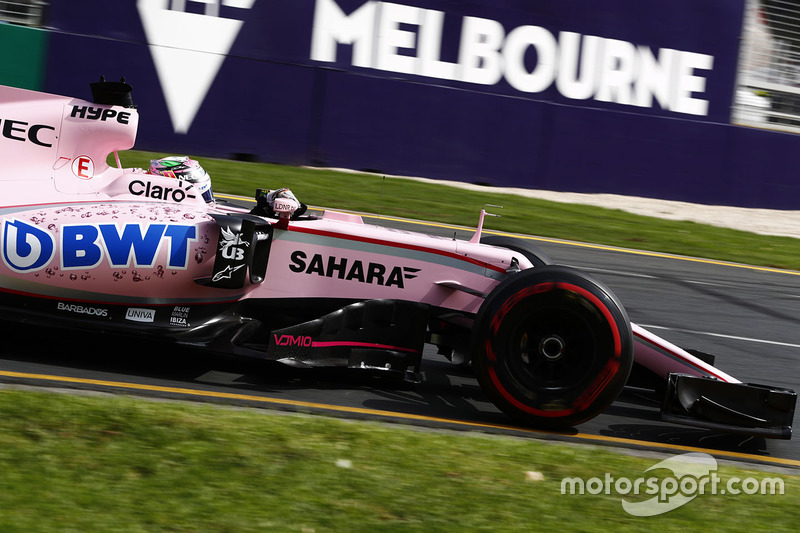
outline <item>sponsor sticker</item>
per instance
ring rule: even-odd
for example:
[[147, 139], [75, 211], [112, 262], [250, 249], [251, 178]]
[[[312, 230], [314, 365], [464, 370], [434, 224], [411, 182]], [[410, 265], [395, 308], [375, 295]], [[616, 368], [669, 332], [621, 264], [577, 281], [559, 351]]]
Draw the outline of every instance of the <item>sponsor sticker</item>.
[[145, 323], [150, 323], [154, 322], [155, 318], [155, 310], [142, 308], [128, 308], [125, 316], [126, 320]]
[[98, 108], [91, 106], [73, 106], [70, 116], [72, 118], [77, 118], [89, 120], [98, 120], [104, 122], [110, 120], [116, 120], [118, 123], [128, 125], [130, 120], [131, 112], [123, 111], [119, 112], [110, 108]]
[[[248, 256], [252, 253], [250, 249], [254, 236], [254, 224], [243, 221], [237, 221], [233, 225], [219, 226], [219, 242], [214, 267], [214, 273], [211, 280], [214, 286], [222, 288], [241, 288], [246, 281]], [[236, 225], [241, 223], [241, 227]]]
[[73, 174], [80, 179], [89, 180], [94, 176], [94, 163], [90, 156], [82, 155], [73, 159], [71, 167]]
[[69, 303], [62, 302], [58, 302], [57, 306], [57, 310], [84, 315], [100, 317], [108, 317], [109, 314], [108, 309]]
[[405, 288], [405, 280], [415, 279], [421, 269], [405, 266], [386, 265], [372, 262], [365, 263], [360, 260], [343, 257], [327, 256], [315, 253], [310, 259], [305, 252], [298, 250], [292, 253], [289, 268], [292, 272], [310, 274], [332, 278], [390, 287]]
[[175, 187], [168, 187], [157, 184], [154, 184], [149, 181], [136, 179], [130, 182], [128, 188], [130, 193], [136, 196], [142, 196], [153, 199], [166, 200], [179, 203], [188, 198], [195, 198], [195, 194], [190, 193], [194, 190], [191, 184], [178, 180]]
[[278, 336], [277, 334], [273, 334], [275, 346], [296, 346], [311, 347], [313, 344], [313, 340], [311, 336], [296, 335], [298, 336], [285, 334]]
[[169, 322], [169, 326], [188, 327], [191, 325], [188, 320], [190, 309], [188, 306], [175, 306], [171, 314]]
[[141, 268], [154, 266], [159, 252], [165, 246], [167, 251], [167, 268], [184, 270], [188, 267], [190, 243], [197, 240], [197, 227], [193, 225], [173, 224], [64, 224], [60, 228], [58, 241], [50, 232], [35, 225], [19, 220], [7, 219], [2, 222], [2, 257], [5, 264], [14, 272], [33, 272], [49, 266], [55, 257], [58, 243], [60, 268], [67, 270], [96, 268], [105, 259], [110, 267], [124, 268], [131, 267]]
[[41, 130], [49, 130], [55, 133], [55, 127], [44, 124], [36, 124], [30, 125], [26, 121], [7, 119], [0, 119], [0, 132], [3, 138], [23, 142], [30, 142], [36, 145], [46, 147], [52, 147], [52, 142], [47, 142], [54, 140], [54, 134], [43, 134]]

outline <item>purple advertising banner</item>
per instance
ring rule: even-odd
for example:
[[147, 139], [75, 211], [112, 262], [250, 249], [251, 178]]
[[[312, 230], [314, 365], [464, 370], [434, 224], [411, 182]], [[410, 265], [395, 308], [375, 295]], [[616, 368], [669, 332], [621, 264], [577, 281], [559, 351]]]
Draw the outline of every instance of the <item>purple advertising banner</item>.
[[729, 125], [745, 0], [610, 0], [600, 4], [586, 0], [561, 0], [557, 2], [416, 0], [385, 2], [362, 0], [85, 0], [80, 3], [54, 2], [48, 23], [51, 32], [46, 91], [86, 97], [90, 80], [125, 77], [132, 84], [141, 119], [137, 149], [215, 157], [235, 157], [297, 165], [331, 166], [527, 188], [629, 194], [712, 203], [785, 207], [796, 187], [779, 179], [764, 189], [763, 169], [782, 170], [780, 150], [795, 150], [796, 136], [753, 131]]

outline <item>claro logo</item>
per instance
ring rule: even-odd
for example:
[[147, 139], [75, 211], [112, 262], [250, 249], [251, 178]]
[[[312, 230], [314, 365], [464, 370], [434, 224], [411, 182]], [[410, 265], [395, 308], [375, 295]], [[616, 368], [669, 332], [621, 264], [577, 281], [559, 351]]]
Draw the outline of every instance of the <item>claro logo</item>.
[[182, 202], [187, 198], [195, 198], [195, 195], [188, 192], [193, 188], [188, 183], [186, 188], [183, 187], [183, 182], [177, 181], [177, 187], [165, 187], [157, 184], [153, 184], [149, 181], [137, 180], [132, 180], [128, 187], [130, 193], [137, 196], [142, 196], [153, 199], [166, 200], [178, 203]]
[[292, 272], [318, 275], [326, 277], [390, 287], [404, 288], [404, 280], [416, 278], [420, 269], [403, 266], [387, 266], [380, 263], [370, 262], [366, 264], [359, 260], [352, 260], [316, 254], [309, 259], [304, 252], [299, 250], [291, 253], [291, 263], [289, 267]]

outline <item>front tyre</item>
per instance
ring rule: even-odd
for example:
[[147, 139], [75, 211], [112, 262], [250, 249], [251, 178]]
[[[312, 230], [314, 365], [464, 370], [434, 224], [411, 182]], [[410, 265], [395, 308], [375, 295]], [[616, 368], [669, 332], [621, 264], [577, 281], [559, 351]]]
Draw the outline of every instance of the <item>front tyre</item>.
[[525, 270], [506, 279], [487, 297], [477, 316], [472, 338], [473, 364], [480, 385], [498, 407], [520, 423], [547, 429], [570, 427], [596, 416], [614, 400], [622, 389], [630, 373], [633, 361], [633, 338], [629, 319], [623, 307], [614, 294], [599, 282], [577, 270], [561, 266], [544, 267]]

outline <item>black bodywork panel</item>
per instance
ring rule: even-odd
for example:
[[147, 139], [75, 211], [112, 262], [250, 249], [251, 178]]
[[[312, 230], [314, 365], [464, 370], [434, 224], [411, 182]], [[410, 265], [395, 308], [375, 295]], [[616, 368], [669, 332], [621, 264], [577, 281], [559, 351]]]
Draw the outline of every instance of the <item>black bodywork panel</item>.
[[408, 372], [415, 373], [419, 370], [426, 336], [428, 317], [428, 305], [399, 300], [369, 300], [349, 305], [314, 320], [272, 331], [266, 351], [267, 358], [302, 366], [340, 366], [385, 371], [404, 374]]

